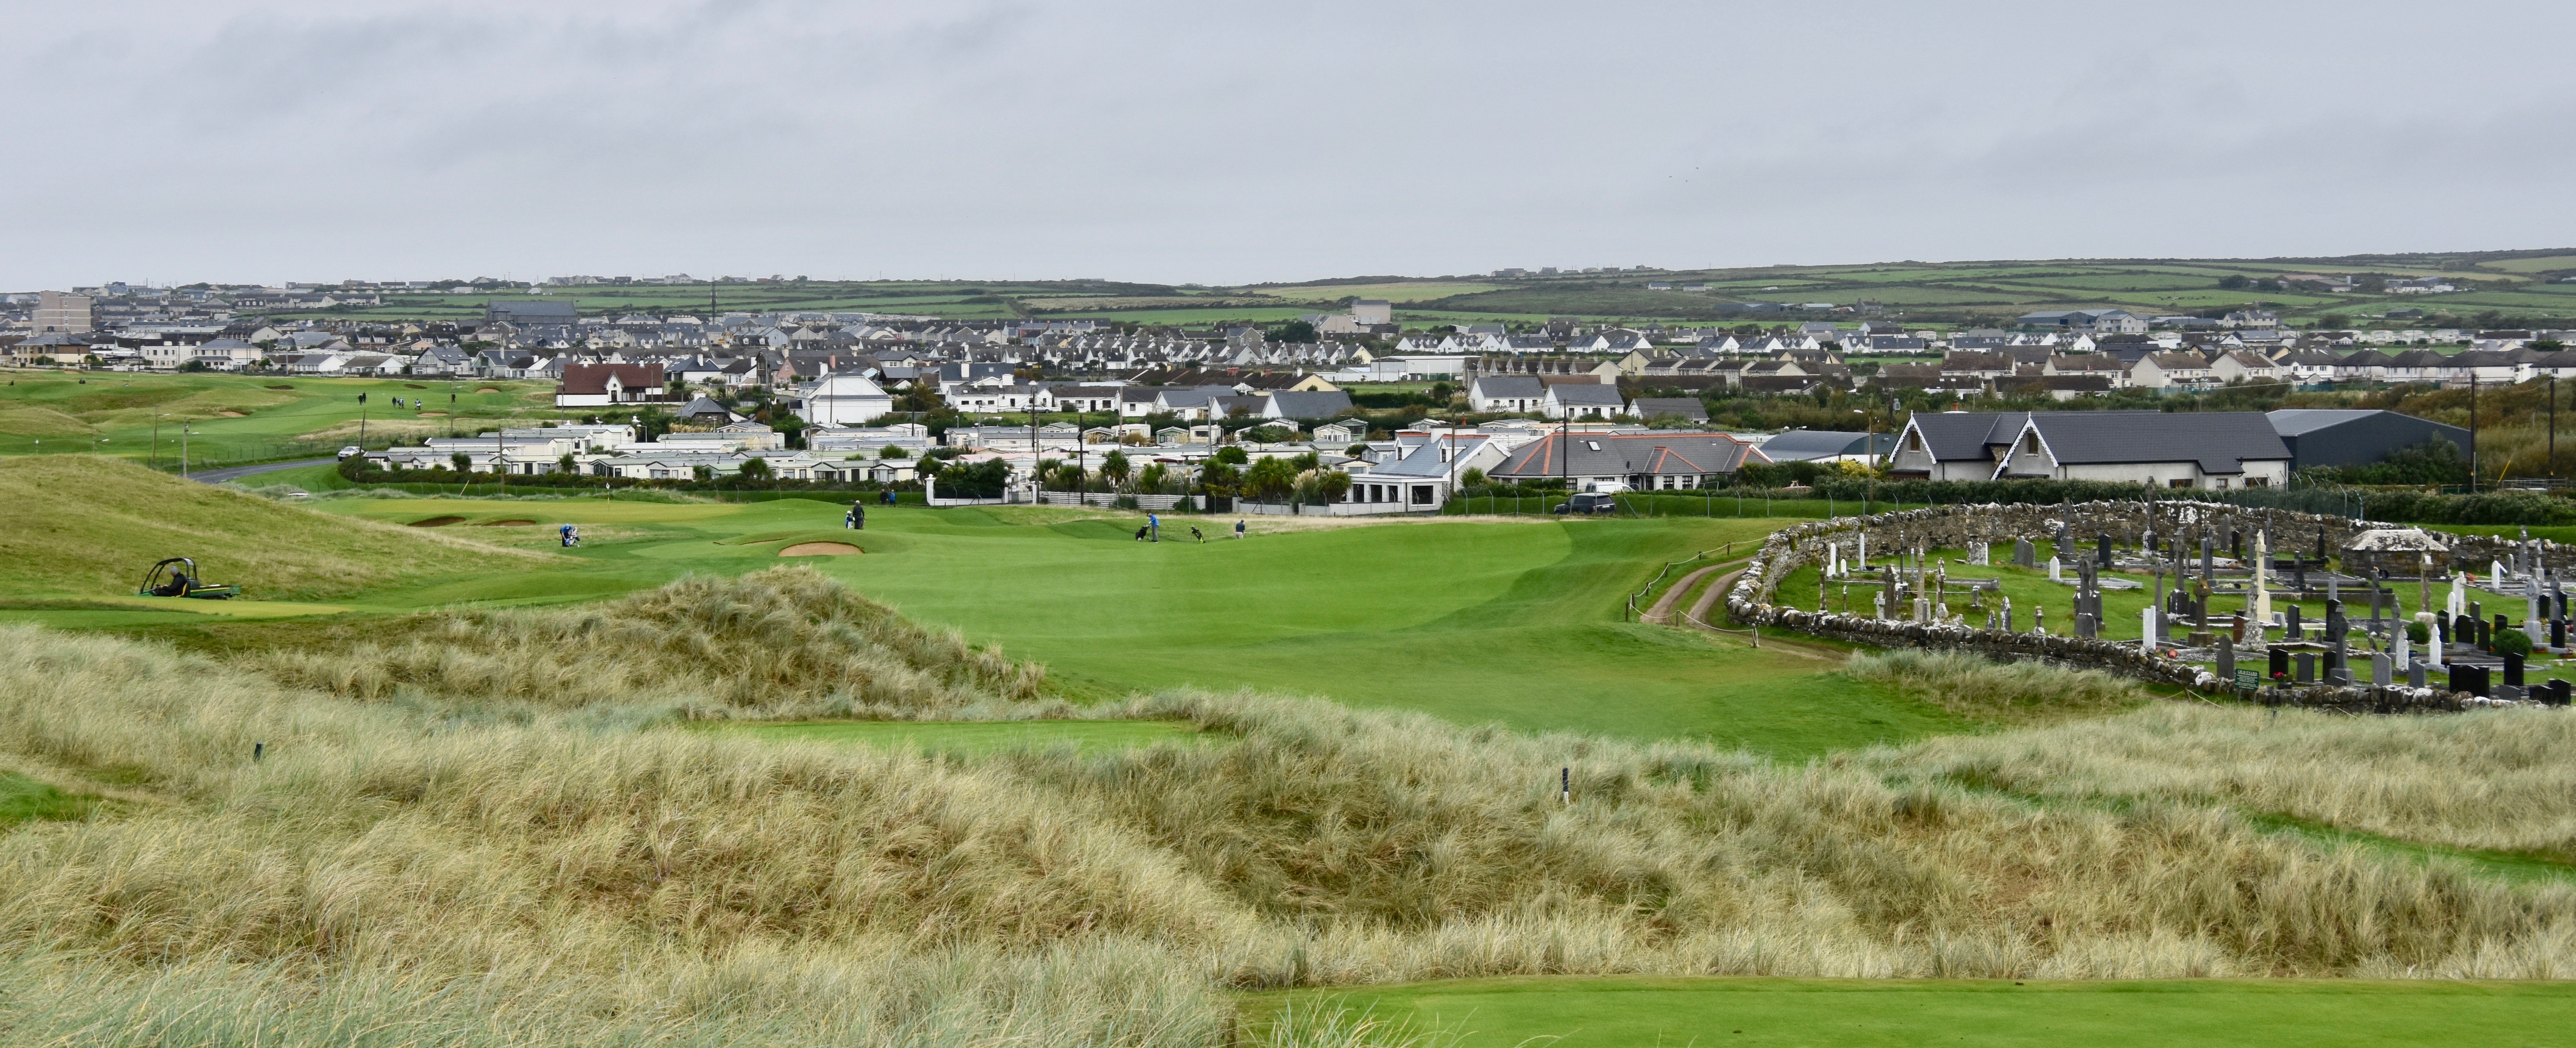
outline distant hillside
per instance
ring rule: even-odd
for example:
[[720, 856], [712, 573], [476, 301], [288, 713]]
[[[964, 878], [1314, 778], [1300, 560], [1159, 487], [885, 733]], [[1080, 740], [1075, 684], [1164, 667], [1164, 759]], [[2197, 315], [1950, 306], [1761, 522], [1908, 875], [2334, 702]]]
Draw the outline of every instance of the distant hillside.
[[495, 558], [542, 558], [544, 554], [493, 547], [438, 533], [332, 516], [159, 473], [140, 465], [103, 456], [47, 455], [0, 458], [0, 595], [83, 597], [131, 595], [147, 567], [166, 556], [192, 556], [208, 579], [243, 585], [247, 597], [266, 599], [330, 597], [416, 575], [491, 569]]
[[[2576, 248], [2258, 259], [2096, 259], [1915, 262], [1674, 270], [1634, 270], [1423, 277], [1357, 276], [1225, 288], [1106, 281], [771, 281], [709, 285], [585, 285], [553, 292], [576, 301], [583, 317], [724, 312], [869, 312], [985, 321], [1026, 317], [1185, 326], [1283, 322], [1305, 312], [1334, 311], [1353, 296], [1392, 301], [1397, 322], [1420, 326], [1473, 321], [1532, 321], [1550, 318], [1728, 321], [1853, 316], [1868, 306], [1878, 316], [1941, 325], [2000, 323], [2028, 311], [2114, 305], [2145, 314], [2190, 313], [2260, 304], [2295, 322], [2356, 321], [2392, 308], [2415, 308], [2479, 326], [2507, 326], [2576, 316]], [[299, 316], [467, 320], [480, 318], [487, 295], [392, 294], [380, 306], [328, 310]], [[2446, 280], [2456, 290], [2430, 294], [2392, 294], [2390, 284], [2425, 278]], [[2352, 282], [2350, 290], [2328, 289], [2326, 283]]]

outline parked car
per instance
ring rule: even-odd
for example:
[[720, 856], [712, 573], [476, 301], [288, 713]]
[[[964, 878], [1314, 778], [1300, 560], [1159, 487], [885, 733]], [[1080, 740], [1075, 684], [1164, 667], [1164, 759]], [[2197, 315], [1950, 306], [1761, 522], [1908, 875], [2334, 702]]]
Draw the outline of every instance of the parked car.
[[1573, 514], [1592, 515], [1618, 512], [1618, 507], [1612, 495], [1601, 493], [1580, 493], [1571, 496], [1569, 502], [1557, 504], [1552, 511], [1557, 514]]
[[365, 454], [362, 447], [351, 444], [340, 449], [337, 454], [337, 458], [343, 460]]
[[1622, 481], [1599, 481], [1597, 482], [1588, 482], [1583, 486], [1583, 491], [1605, 494], [1627, 493], [1631, 491], [1630, 485]]

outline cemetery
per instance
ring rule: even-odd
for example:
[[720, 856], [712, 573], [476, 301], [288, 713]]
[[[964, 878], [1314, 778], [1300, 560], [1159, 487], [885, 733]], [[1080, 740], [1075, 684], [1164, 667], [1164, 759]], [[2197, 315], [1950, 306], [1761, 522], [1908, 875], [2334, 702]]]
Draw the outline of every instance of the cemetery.
[[1736, 621], [1878, 646], [1965, 650], [1994, 658], [2098, 669], [2201, 692], [2233, 691], [2267, 703], [2380, 712], [2518, 704], [2567, 706], [2570, 687], [2532, 662], [2571, 655], [2565, 573], [2576, 564], [2576, 548], [2532, 538], [2459, 535], [2408, 526], [2185, 499], [2141, 499], [2048, 505], [1956, 505], [1811, 522], [1774, 533], [1725, 598]]

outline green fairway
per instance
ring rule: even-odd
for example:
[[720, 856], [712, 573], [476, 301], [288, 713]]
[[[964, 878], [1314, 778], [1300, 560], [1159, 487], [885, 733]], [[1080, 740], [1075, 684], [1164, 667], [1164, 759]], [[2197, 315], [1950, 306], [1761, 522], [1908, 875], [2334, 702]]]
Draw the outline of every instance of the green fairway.
[[[337, 500], [317, 508], [397, 523], [464, 517], [439, 531], [547, 548], [556, 522], [580, 523], [589, 539], [560, 569], [457, 576], [367, 595], [359, 603], [388, 607], [557, 602], [655, 585], [691, 571], [741, 572], [778, 564], [789, 539], [851, 541], [862, 555], [797, 558], [926, 624], [960, 627], [969, 637], [1048, 664], [1057, 681], [1086, 696], [1181, 685], [1319, 695], [1354, 704], [1420, 709], [1456, 720], [1647, 738], [1696, 737], [1795, 756], [1961, 728], [1954, 719], [1884, 690], [1828, 675], [1831, 657], [1620, 621], [1624, 600], [1668, 561], [1765, 533], [1768, 522], [1692, 519], [1400, 523], [1331, 527], [1253, 520], [1249, 540], [1226, 539], [1231, 519], [1167, 517], [1163, 543], [1133, 542], [1138, 515], [1053, 509], [875, 509], [864, 532], [839, 531], [840, 506], [806, 499], [744, 505], [618, 502], [589, 497], [563, 500]], [[538, 519], [530, 528], [478, 528], [478, 521]], [[1187, 542], [1192, 523], [1212, 538]]]
[[1303, 1009], [1330, 1001], [1371, 1012], [1378, 1019], [1459, 1032], [1461, 1048], [1541, 1043], [1560, 1048], [1661, 1045], [1904, 1046], [1938, 1043], [2020, 1046], [2307, 1046], [2341, 1048], [2429, 1045], [2518, 1046], [2571, 1043], [2570, 1022], [2576, 1022], [2576, 986], [2546, 983], [2285, 981], [2051, 982], [1571, 977], [1464, 980], [1323, 993], [1259, 994], [1245, 1001], [1246, 1023], [1258, 1026], [1284, 1006]]
[[922, 722], [842, 721], [798, 723], [719, 725], [706, 730], [773, 740], [821, 741], [898, 749], [916, 748], [929, 753], [970, 756], [1015, 749], [1042, 749], [1068, 745], [1085, 752], [1115, 750], [1164, 743], [1201, 744], [1212, 740], [1187, 723], [1167, 721], [1105, 720], [1030, 720], [997, 722]]

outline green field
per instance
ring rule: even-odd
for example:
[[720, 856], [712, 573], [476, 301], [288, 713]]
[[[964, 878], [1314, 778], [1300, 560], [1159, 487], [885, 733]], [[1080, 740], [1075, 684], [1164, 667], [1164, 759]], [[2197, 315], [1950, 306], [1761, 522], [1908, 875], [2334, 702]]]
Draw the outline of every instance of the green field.
[[[581, 523], [591, 541], [546, 571], [448, 577], [353, 599], [379, 608], [554, 602], [655, 585], [690, 571], [737, 573], [779, 563], [775, 550], [802, 540], [848, 539], [866, 553], [804, 561], [926, 624], [948, 626], [1049, 666], [1056, 679], [1091, 696], [1183, 685], [1325, 696], [1356, 705], [1419, 709], [1464, 722], [1491, 720], [1530, 730], [1580, 730], [1633, 738], [1696, 737], [1796, 756], [1959, 728], [1951, 718], [1882, 691], [1818, 673], [1830, 664], [1810, 655], [1619, 621], [1624, 601], [1666, 561], [1759, 536], [1772, 526], [1758, 519], [1402, 523], [1298, 530], [1255, 518], [1249, 540], [1222, 538], [1232, 520], [1169, 517], [1161, 544], [1132, 541], [1139, 515], [1027, 509], [875, 510], [862, 534], [839, 532], [840, 506], [803, 499], [751, 504], [640, 504], [588, 498], [549, 501], [333, 500], [318, 508], [397, 524], [460, 515], [451, 529], [544, 549], [556, 522]], [[532, 517], [538, 527], [479, 529], [478, 522]], [[1211, 536], [1205, 543], [1185, 541], [1193, 523]]]
[[1258, 995], [1247, 999], [1244, 1011], [1251, 1029], [1283, 1009], [1343, 1005], [1420, 1031], [1449, 1030], [1460, 1048], [1505, 1048], [1536, 1043], [1562, 1048], [1709, 1045], [1809, 1046], [1853, 1048], [1951, 1043], [2014, 1046], [2285, 1046], [2349, 1048], [2435, 1044], [2510, 1047], [2570, 1043], [2569, 1025], [2576, 1022], [2576, 987], [2552, 983], [2463, 983], [2322, 981], [2049, 982], [1570, 977], [1481, 979], [1368, 988], [1333, 994]]
[[[573, 300], [586, 317], [628, 313], [875, 312], [977, 320], [1019, 317], [1086, 318], [1118, 323], [1188, 326], [1280, 322], [1305, 313], [1337, 311], [1349, 296], [1389, 300], [1399, 323], [1412, 326], [1484, 322], [1529, 323], [1566, 315], [1593, 321], [1775, 322], [1821, 318], [1858, 319], [1858, 313], [1746, 313], [1729, 308], [1743, 302], [1878, 304], [1910, 325], [1997, 324], [2031, 310], [2119, 307], [2144, 315], [2261, 305], [2298, 324], [2338, 315], [2351, 322], [2399, 306], [2454, 313], [2462, 325], [2512, 317], [2576, 317], [2576, 285], [2557, 282], [2576, 273], [2576, 254], [2543, 250], [2284, 259], [2085, 259], [1789, 266], [1522, 276], [1366, 277], [1292, 284], [1203, 287], [1105, 281], [782, 281], [681, 285], [592, 285], [553, 289], [550, 298]], [[2271, 279], [2300, 272], [2400, 279], [2436, 276], [2464, 283], [2457, 293], [2429, 296], [2218, 288], [2221, 278]], [[337, 309], [312, 316], [458, 320], [479, 317], [489, 295], [388, 295], [383, 306]], [[1707, 292], [1648, 291], [1649, 282], [1710, 286]]]
[[[176, 468], [182, 456], [196, 468], [307, 455], [329, 455], [342, 446], [362, 442], [377, 448], [404, 438], [474, 432], [497, 424], [534, 425], [536, 420], [569, 416], [552, 408], [552, 383], [171, 374], [78, 373], [28, 371], [14, 373], [0, 389], [0, 455], [99, 453]], [[392, 407], [395, 397], [408, 405], [425, 398], [426, 406]]]

